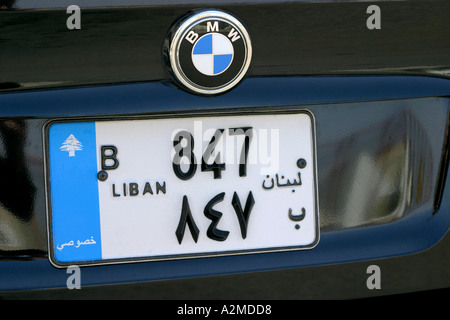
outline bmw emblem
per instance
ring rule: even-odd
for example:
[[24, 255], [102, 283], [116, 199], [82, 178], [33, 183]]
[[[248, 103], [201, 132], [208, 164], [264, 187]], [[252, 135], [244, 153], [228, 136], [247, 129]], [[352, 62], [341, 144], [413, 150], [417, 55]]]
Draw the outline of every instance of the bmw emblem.
[[164, 47], [164, 56], [172, 77], [181, 87], [191, 92], [204, 95], [215, 95], [228, 91], [237, 84], [244, 76], [249, 67], [252, 54], [252, 49], [249, 35], [241, 22], [231, 15], [225, 12], [216, 10], [205, 10], [189, 15], [173, 26], [166, 39]]

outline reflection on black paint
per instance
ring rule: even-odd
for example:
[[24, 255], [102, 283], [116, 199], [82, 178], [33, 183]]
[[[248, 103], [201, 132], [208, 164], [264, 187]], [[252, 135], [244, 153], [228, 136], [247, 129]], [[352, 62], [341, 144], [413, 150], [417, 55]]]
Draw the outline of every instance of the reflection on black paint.
[[0, 82], [0, 90], [5, 89], [13, 89], [20, 88], [20, 84], [15, 82]]
[[34, 197], [36, 192], [36, 188], [33, 184], [28, 173], [24, 150], [27, 132], [26, 126], [24, 120], [8, 120], [4, 121], [0, 121], [0, 137], [3, 143], [4, 150], [1, 150], [0, 163], [0, 204], [11, 212], [15, 216], [22, 221], [28, 222], [32, 217], [34, 206]]
[[17, 0], [0, 0], [0, 10], [11, 9], [14, 5], [16, 1]]

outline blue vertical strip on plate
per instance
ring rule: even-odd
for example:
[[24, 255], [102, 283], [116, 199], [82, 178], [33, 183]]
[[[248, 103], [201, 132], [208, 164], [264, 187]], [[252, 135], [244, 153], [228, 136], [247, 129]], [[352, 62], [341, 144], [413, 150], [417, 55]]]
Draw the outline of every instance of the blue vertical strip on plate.
[[97, 166], [95, 122], [79, 122], [77, 123], [58, 123], [52, 124], [49, 130], [49, 167], [51, 204], [50, 209], [52, 228], [54, 257], [57, 262], [66, 263], [73, 263], [85, 261], [101, 260], [101, 242]]

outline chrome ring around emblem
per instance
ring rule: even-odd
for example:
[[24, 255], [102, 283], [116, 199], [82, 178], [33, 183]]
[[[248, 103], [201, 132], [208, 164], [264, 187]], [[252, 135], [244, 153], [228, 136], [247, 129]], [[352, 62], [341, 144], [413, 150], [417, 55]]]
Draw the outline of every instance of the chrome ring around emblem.
[[230, 14], [217, 10], [203, 10], [189, 15], [173, 26], [167, 36], [164, 47], [164, 57], [172, 78], [182, 87], [191, 92], [203, 95], [216, 95], [228, 91], [240, 82], [245, 75], [250, 65], [252, 54], [251, 38], [242, 23]]

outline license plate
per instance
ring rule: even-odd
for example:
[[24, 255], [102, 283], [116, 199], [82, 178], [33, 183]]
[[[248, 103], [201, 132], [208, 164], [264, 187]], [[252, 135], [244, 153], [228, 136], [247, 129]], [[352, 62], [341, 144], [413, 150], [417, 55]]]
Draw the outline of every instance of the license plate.
[[46, 125], [46, 148], [50, 260], [55, 266], [59, 266], [174, 259], [312, 248], [318, 243], [319, 237], [316, 177], [315, 134], [313, 115], [308, 112], [291, 111], [278, 114], [256, 113], [242, 113], [238, 115], [191, 116], [160, 118], [83, 121], [53, 121]]

